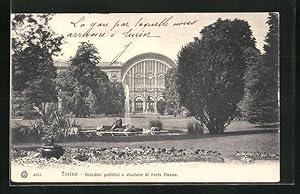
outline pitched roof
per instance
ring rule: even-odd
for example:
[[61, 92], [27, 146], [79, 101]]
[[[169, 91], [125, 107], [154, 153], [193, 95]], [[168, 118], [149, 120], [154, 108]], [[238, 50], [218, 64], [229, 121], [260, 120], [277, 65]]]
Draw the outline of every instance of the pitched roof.
[[[102, 67], [121, 67], [123, 64], [122, 63], [117, 61], [118, 62], [114, 62], [112, 65], [111, 62], [101, 62], [97, 64], [97, 66]], [[59, 60], [55, 60], [54, 63], [55, 66], [58, 67], [65, 68], [63, 67], [68, 67], [70, 65], [70, 61]]]

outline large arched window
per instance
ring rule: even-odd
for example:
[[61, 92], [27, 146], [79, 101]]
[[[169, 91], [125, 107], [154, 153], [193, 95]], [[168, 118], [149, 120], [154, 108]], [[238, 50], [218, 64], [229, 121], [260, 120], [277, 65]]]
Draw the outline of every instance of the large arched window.
[[160, 88], [164, 88], [165, 86], [164, 87], [165, 81], [165, 79], [163, 74], [161, 74], [158, 76], [157, 83], [157, 87]]
[[135, 110], [135, 112], [140, 113], [138, 112], [143, 112], [143, 103], [144, 105], [143, 98], [141, 97], [137, 97], [134, 102]]
[[146, 88], [154, 88], [155, 86], [155, 78], [152, 74], [148, 74], [150, 75], [147, 75], [146, 80]]
[[165, 98], [163, 96], [159, 96], [157, 99], [157, 101], [165, 101]]
[[137, 74], [135, 78], [135, 84], [136, 88], [143, 88], [144, 86], [143, 80], [143, 76], [141, 74]]
[[152, 112], [154, 112], [155, 108], [154, 109], [155, 104], [155, 100], [154, 97], [150, 96], [148, 96], [146, 100], [146, 105], [147, 111]]
[[130, 77], [131, 78], [129, 74], [127, 74], [125, 78], [125, 85], [129, 85], [128, 86], [130, 90], [132, 88], [131, 83]]
[[[175, 65], [167, 58], [158, 54], [148, 53], [141, 59], [141, 56], [135, 57], [129, 60], [124, 66], [122, 77], [122, 82], [129, 86], [129, 88], [134, 89], [140, 89], [144, 88], [152, 90], [151, 91], [157, 88], [161, 90], [165, 87], [165, 80], [164, 75], [170, 67]], [[129, 83], [127, 75], [131, 75]]]
[[144, 71], [144, 64], [146, 63], [142, 62], [140, 62], [138, 63], [133, 66], [134, 72], [139, 73], [143, 73]]

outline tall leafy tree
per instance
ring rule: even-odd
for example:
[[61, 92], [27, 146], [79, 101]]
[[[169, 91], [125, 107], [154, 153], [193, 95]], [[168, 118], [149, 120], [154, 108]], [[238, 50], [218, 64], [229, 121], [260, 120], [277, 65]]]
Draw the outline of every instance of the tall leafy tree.
[[77, 116], [84, 116], [88, 115], [91, 103], [91, 99], [92, 97], [96, 99], [96, 107], [93, 105], [96, 110], [96, 113], [104, 113], [106, 109], [108, 101], [109, 84], [109, 80], [107, 76], [97, 65], [100, 61], [99, 53], [97, 49], [93, 44], [86, 42], [81, 42], [78, 48], [74, 57], [70, 61], [70, 65], [68, 68], [67, 72], [62, 73], [62, 75], [58, 81], [58, 89], [60, 92], [60, 96], [64, 99], [66, 106], [67, 112], [73, 112]]
[[70, 68], [69, 69], [71, 76], [75, 78], [78, 83], [88, 86], [95, 94], [95, 95], [99, 95], [96, 93], [103, 88], [98, 88], [99, 84], [103, 84], [107, 82], [108, 82], [108, 78], [106, 74], [104, 72], [100, 71], [100, 67], [96, 66], [100, 62], [101, 58], [100, 58], [98, 50], [93, 44], [86, 42], [81, 42], [77, 50], [75, 55], [71, 60]]
[[87, 102], [89, 110], [89, 113], [95, 115], [97, 114], [97, 99], [95, 95], [94, 95], [92, 91], [90, 91], [88, 96], [87, 98]]
[[269, 30], [266, 37], [264, 48], [265, 53], [261, 56], [257, 57], [261, 60], [253, 63], [254, 64], [248, 68], [246, 79], [246, 91], [243, 104], [244, 104], [243, 111], [246, 118], [249, 122], [261, 124], [266, 123], [270, 123], [277, 122], [279, 119], [278, 92], [279, 88], [279, 82], [278, 77], [279, 69], [279, 49], [278, 30], [279, 32], [278, 23], [278, 15], [275, 13], [270, 13], [268, 19], [267, 23], [269, 26]]
[[251, 57], [249, 57], [248, 66], [245, 75], [244, 79], [245, 81], [244, 96], [242, 100], [239, 104], [239, 108], [241, 109], [241, 114], [238, 116], [241, 116], [245, 118], [249, 121], [251, 117], [256, 116], [254, 117], [258, 117], [260, 113], [256, 108], [261, 106], [260, 102], [256, 100], [258, 96], [257, 89], [260, 87], [262, 87], [260, 90], [264, 90], [262, 85], [258, 87], [258, 83], [263, 79], [260, 72], [265, 70], [264, 69], [264, 68], [262, 60], [262, 56], [259, 50], [249, 50], [250, 53], [251, 51]]
[[87, 88], [83, 95], [86, 99], [89, 93], [89, 89], [96, 96], [97, 102], [97, 113], [104, 113], [107, 105], [107, 98], [106, 98], [108, 91], [109, 85], [108, 87], [109, 80], [107, 75], [102, 71], [100, 69], [97, 65], [100, 61], [100, 58], [98, 50], [93, 44], [86, 42], [81, 42], [75, 55], [71, 60], [71, 64], [69, 70], [72, 77], [74, 77], [78, 84]]
[[67, 72], [59, 72], [57, 76], [56, 83], [58, 94], [59, 99], [60, 97], [62, 109], [60, 111], [67, 113], [73, 113], [77, 116], [84, 113], [83, 111], [86, 106], [86, 104], [84, 100], [84, 94], [88, 92], [90, 90], [86, 87], [84, 87], [80, 85], [74, 77], [72, 77], [69, 71], [65, 71]]
[[178, 91], [177, 82], [178, 77], [177, 76], [177, 68], [170, 68], [165, 75], [165, 86], [164, 97], [166, 100], [166, 108], [174, 110], [175, 114], [177, 112], [180, 112], [181, 108]]
[[[27, 104], [29, 107], [36, 106], [40, 107], [48, 102], [57, 101], [57, 94], [55, 88], [56, 68], [53, 62], [53, 56], [58, 54], [61, 49], [60, 47], [63, 42], [63, 36], [57, 34], [50, 28], [49, 23], [51, 19], [51, 15], [47, 14], [14, 14], [12, 20], [12, 93], [16, 95], [14, 97], [18, 98], [22, 105]], [[18, 103], [18, 99], [14, 102]]]
[[119, 82], [109, 82], [109, 88], [108, 97], [107, 95], [108, 102], [105, 113], [108, 114], [120, 114], [124, 112], [125, 98], [125, 94], [124, 89], [121, 83]]
[[86, 117], [88, 114], [89, 116], [89, 105], [87, 101], [88, 96], [86, 96], [86, 95], [88, 88], [85, 88], [87, 87], [81, 85], [77, 85], [74, 92], [70, 98], [68, 98], [66, 106], [67, 110], [72, 112], [77, 117]]
[[231, 20], [224, 20], [218, 19], [216, 22], [206, 27], [200, 32], [201, 36], [182, 48], [178, 55], [178, 80], [177, 82], [180, 101], [202, 124], [206, 126], [210, 133], [222, 133], [239, 112], [238, 105], [243, 96], [244, 90], [244, 75], [247, 67], [247, 63], [249, 56], [249, 50], [255, 49], [255, 40], [250, 29], [248, 22], [239, 19]]
[[162, 116], [165, 112], [167, 103], [163, 100], [162, 99], [158, 101], [157, 100], [157, 105], [156, 106], [158, 113], [160, 113]]

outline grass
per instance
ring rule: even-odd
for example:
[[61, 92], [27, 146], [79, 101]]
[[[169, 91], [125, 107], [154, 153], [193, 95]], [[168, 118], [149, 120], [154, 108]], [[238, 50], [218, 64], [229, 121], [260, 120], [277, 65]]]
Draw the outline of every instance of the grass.
[[[252, 152], [257, 151], [275, 154], [279, 152], [279, 137], [278, 133], [268, 133], [264, 134], [255, 134], [247, 135], [231, 136], [217, 137], [198, 139], [167, 140], [162, 141], [130, 142], [95, 142], [97, 141], [89, 142], [79, 142], [59, 143], [63, 146], [78, 147], [107, 147], [105, 148], [114, 147], [124, 148], [126, 147], [137, 148], [140, 146], [148, 146], [156, 148], [169, 148], [174, 147], [177, 149], [196, 149], [215, 150], [221, 152], [225, 158], [231, 158], [238, 151], [250, 151]], [[25, 143], [27, 144], [23, 144], [13, 145], [14, 148], [32, 148], [40, 146], [40, 144]]]
[[[264, 133], [258, 134], [258, 132], [267, 129], [258, 127], [245, 121], [233, 121], [227, 128], [225, 132], [232, 132], [253, 131], [255, 134], [242, 134], [234, 135], [230, 134], [222, 136], [209, 136], [204, 138], [200, 137], [193, 138], [171, 139], [173, 140], [165, 139], [160, 139], [152, 140], [151, 137], [148, 141], [144, 141], [135, 137], [134, 141], [124, 141], [120, 142], [116, 141], [101, 141], [101, 139], [92, 141], [69, 142], [59, 143], [60, 145], [74, 147], [120, 147], [118, 148], [131, 147], [148, 146], [156, 148], [169, 148], [173, 147], [180, 149], [199, 148], [209, 150], [215, 150], [221, 152], [225, 158], [229, 158], [237, 152], [235, 151], [257, 151], [275, 154], [279, 152], [279, 134], [274, 130], [275, 126], [272, 133]], [[130, 124], [142, 128], [148, 128], [149, 121], [154, 118], [159, 117], [163, 124], [163, 129], [186, 129], [187, 123], [193, 119], [192, 117], [184, 118], [178, 118], [168, 115], [131, 115], [127, 117], [107, 117], [85, 118], [77, 118], [83, 127], [107, 125], [112, 125], [113, 121], [118, 118], [122, 118], [123, 124]], [[41, 145], [37, 143], [18, 143], [12, 147], [19, 148], [35, 148]], [[30, 124], [29, 120], [11, 120], [11, 129], [18, 125], [28, 125]]]

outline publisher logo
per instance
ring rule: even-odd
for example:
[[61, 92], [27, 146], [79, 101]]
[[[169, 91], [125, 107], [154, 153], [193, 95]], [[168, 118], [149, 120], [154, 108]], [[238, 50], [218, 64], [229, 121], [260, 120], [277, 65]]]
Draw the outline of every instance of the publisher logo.
[[27, 178], [28, 174], [26, 171], [23, 171], [21, 174], [22, 179], [23, 178]]

